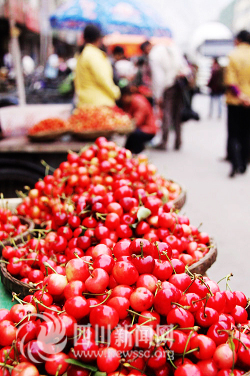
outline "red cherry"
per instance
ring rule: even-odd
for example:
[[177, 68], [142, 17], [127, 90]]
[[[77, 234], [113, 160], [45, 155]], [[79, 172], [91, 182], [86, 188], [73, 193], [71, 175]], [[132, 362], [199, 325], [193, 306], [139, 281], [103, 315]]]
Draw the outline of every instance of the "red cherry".
[[210, 338], [204, 335], [200, 334], [199, 334], [195, 337], [191, 338], [190, 343], [190, 348], [193, 349], [198, 348], [198, 350], [193, 353], [197, 359], [203, 360], [208, 359], [210, 359], [213, 355], [215, 351], [216, 347], [215, 342]]
[[132, 285], [136, 282], [139, 277], [139, 274], [137, 270], [133, 264], [128, 262], [120, 261], [121, 262], [116, 262], [112, 271], [112, 274], [115, 279], [119, 284], [123, 284]]
[[60, 375], [64, 374], [69, 366], [69, 364], [65, 362], [69, 357], [69, 356], [61, 352], [60, 352], [56, 354], [49, 355], [45, 363], [45, 368], [49, 375], [53, 375], [57, 374]]
[[83, 282], [89, 277], [89, 270], [87, 265], [83, 260], [79, 259], [73, 259], [69, 261], [66, 266], [66, 275], [67, 279], [69, 282], [73, 280], [79, 280]]
[[174, 302], [174, 296], [175, 296], [174, 292], [169, 289], [165, 289], [158, 291], [158, 292], [154, 299], [154, 307], [155, 311], [161, 315], [163, 315], [167, 316], [172, 307], [171, 304], [173, 300]]
[[97, 357], [97, 364], [98, 368], [101, 372], [105, 372], [110, 373], [116, 371], [120, 364], [120, 354], [115, 348], [109, 347], [101, 350]]
[[91, 275], [86, 279], [85, 284], [87, 290], [92, 293], [97, 294], [104, 292], [109, 283], [109, 276], [107, 272], [103, 269], [99, 268], [95, 269], [94, 269]]
[[232, 368], [234, 364], [237, 360], [237, 356], [235, 351], [233, 352], [229, 345], [230, 344], [220, 344], [215, 350], [213, 355], [213, 359], [217, 368], [222, 369]]
[[140, 288], [136, 288], [130, 297], [130, 304], [133, 310], [139, 312], [141, 312], [150, 308], [151, 308], [152, 305], [154, 300], [154, 296], [147, 288], [143, 287], [138, 287]]
[[174, 375], [175, 376], [202, 376], [202, 374], [198, 366], [193, 364], [189, 364], [187, 363], [183, 365], [182, 365], [175, 370]]
[[96, 324], [100, 327], [104, 327], [105, 329], [109, 328], [112, 329], [116, 327], [119, 321], [119, 316], [116, 310], [113, 308], [106, 305], [100, 305], [100, 306], [92, 308], [91, 310], [89, 319], [92, 326], [95, 327]]
[[130, 306], [130, 303], [128, 299], [124, 297], [116, 296], [117, 297], [112, 297], [111, 299], [107, 301], [107, 305], [114, 308], [117, 312], [119, 316], [119, 320], [124, 319], [128, 316], [128, 310]]
[[110, 337], [110, 346], [116, 349], [121, 352], [126, 352], [131, 350], [134, 346], [134, 338], [133, 334], [124, 328], [120, 327], [117, 327], [119, 328], [113, 330]]
[[84, 297], [80, 296], [75, 296], [77, 297], [73, 297], [66, 300], [65, 305], [65, 309], [68, 315], [72, 316], [77, 320], [81, 319], [87, 315], [89, 314], [90, 309], [88, 303]]

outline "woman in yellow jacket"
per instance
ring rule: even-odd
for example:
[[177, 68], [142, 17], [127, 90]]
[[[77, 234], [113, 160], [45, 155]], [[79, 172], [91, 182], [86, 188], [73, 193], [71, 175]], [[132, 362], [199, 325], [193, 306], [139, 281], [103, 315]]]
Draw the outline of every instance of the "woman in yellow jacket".
[[116, 101], [120, 96], [120, 91], [113, 81], [113, 73], [112, 66], [105, 52], [103, 52], [100, 48], [102, 42], [101, 33], [98, 27], [94, 25], [87, 25], [84, 31], [85, 46], [79, 57], [77, 63], [75, 79], [75, 87], [77, 99], [77, 107], [80, 107], [85, 104], [89, 104], [99, 106], [114, 106]]

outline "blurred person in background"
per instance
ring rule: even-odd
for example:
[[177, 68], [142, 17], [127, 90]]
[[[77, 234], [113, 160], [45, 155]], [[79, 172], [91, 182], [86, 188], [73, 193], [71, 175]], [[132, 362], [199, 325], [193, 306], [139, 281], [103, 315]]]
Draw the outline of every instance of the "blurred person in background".
[[54, 48], [52, 46], [51, 48], [51, 52], [49, 56], [45, 67], [44, 74], [47, 79], [52, 80], [56, 79], [58, 77], [60, 60], [59, 61], [59, 56], [54, 52]]
[[131, 89], [130, 85], [126, 84], [121, 89], [121, 94], [120, 105], [124, 111], [128, 113], [135, 122], [136, 129], [131, 133], [128, 136], [126, 141], [125, 148], [129, 149], [132, 153], [137, 154], [143, 151], [147, 142], [151, 141], [156, 134], [157, 128], [156, 129], [155, 118], [153, 113], [153, 109], [148, 100], [142, 95], [138, 93], [133, 93]]
[[183, 106], [183, 91], [185, 83], [185, 78], [189, 72], [188, 66], [184, 58], [178, 49], [174, 44], [169, 46], [161, 45], [152, 46], [149, 41], [140, 46], [146, 56], [148, 55], [149, 66], [151, 71], [152, 85], [152, 90], [155, 102], [162, 110], [163, 114], [162, 123], [162, 138], [160, 143], [155, 147], [161, 150], [166, 150], [170, 127], [173, 126], [175, 131], [175, 149], [178, 150], [181, 145], [181, 114]]
[[126, 58], [124, 48], [121, 46], [115, 46], [113, 50], [113, 55], [114, 61], [113, 65], [114, 77], [114, 83], [118, 83], [121, 78], [125, 78], [129, 81], [131, 82], [134, 78], [137, 71], [137, 70], [134, 64], [130, 60]]
[[245, 173], [247, 166], [247, 162], [249, 151], [250, 123], [250, 41], [250, 33], [243, 29], [235, 38], [235, 47], [229, 56], [229, 63], [226, 69], [225, 79], [226, 91], [226, 98], [228, 113], [228, 153], [229, 159], [232, 165], [232, 169], [229, 176], [234, 177], [236, 173]]
[[209, 117], [211, 118], [213, 115], [213, 109], [215, 104], [217, 103], [218, 109], [218, 118], [220, 118], [222, 114], [222, 97], [225, 92], [224, 77], [224, 73], [223, 69], [219, 63], [217, 58], [213, 59], [211, 75], [207, 86], [209, 87], [210, 91], [210, 106]]
[[153, 97], [152, 95], [151, 84], [150, 86], [145, 84], [144, 78], [145, 66], [145, 61], [143, 57], [139, 57], [136, 63], [137, 71], [133, 81], [133, 86], [134, 84], [138, 91], [138, 92], [146, 97], [152, 106], [154, 105]]
[[35, 63], [31, 56], [27, 55], [24, 55], [22, 59], [22, 64], [23, 72], [25, 76], [28, 76], [33, 74], [35, 70]]
[[120, 88], [114, 84], [112, 66], [105, 52], [100, 49], [102, 45], [102, 37], [100, 29], [94, 25], [87, 25], [84, 31], [84, 38], [85, 44], [83, 50], [78, 58], [75, 75], [76, 105], [79, 107], [85, 104], [90, 104], [98, 106], [115, 106], [115, 102], [120, 96]]

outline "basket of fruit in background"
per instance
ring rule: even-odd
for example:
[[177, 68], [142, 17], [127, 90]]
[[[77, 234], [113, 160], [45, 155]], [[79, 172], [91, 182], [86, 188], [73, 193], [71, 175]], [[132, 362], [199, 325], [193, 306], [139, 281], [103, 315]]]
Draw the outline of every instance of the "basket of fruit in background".
[[0, 206], [0, 255], [2, 250], [5, 246], [19, 244], [23, 242], [32, 236], [32, 232], [34, 228], [34, 223], [31, 219], [18, 215], [13, 214], [10, 209]]
[[73, 136], [78, 139], [83, 140], [94, 140], [99, 137], [104, 136], [108, 138], [115, 133], [124, 134], [130, 133], [134, 128], [134, 124], [129, 116], [117, 107], [113, 108], [107, 107], [97, 107], [87, 105], [75, 110], [73, 114], [69, 119], [69, 123]]
[[39, 122], [29, 129], [28, 133], [28, 137], [29, 137], [31, 141], [40, 142], [50, 141], [54, 141], [58, 139], [62, 136], [69, 132], [69, 126], [67, 122], [61, 119], [57, 118], [49, 118]]

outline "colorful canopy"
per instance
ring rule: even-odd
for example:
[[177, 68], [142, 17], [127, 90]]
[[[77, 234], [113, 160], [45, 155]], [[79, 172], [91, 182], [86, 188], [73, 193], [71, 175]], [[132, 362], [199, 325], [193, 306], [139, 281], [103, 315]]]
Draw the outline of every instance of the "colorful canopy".
[[50, 18], [51, 26], [54, 28], [65, 28], [78, 30], [84, 28], [88, 23], [92, 23], [100, 25], [105, 34], [109, 34], [115, 32], [119, 32], [123, 34], [133, 34], [151, 36], [171, 36], [171, 31], [166, 26], [160, 15], [153, 9], [146, 4], [144, 0], [70, 0], [58, 8]]

